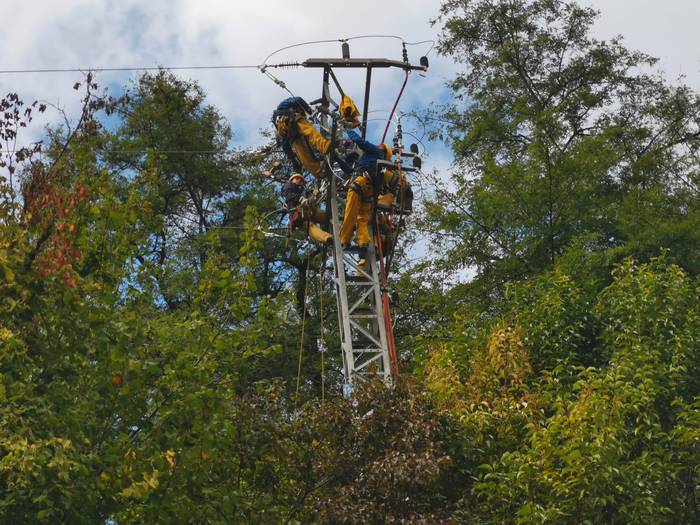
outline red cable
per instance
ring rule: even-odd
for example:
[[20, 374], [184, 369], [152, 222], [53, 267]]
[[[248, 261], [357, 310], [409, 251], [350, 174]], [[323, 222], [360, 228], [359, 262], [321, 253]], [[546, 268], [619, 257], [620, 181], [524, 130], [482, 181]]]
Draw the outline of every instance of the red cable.
[[405, 78], [400, 91], [392, 109], [383, 134], [382, 138], [381, 143], [384, 143], [392, 119], [396, 109], [401, 98], [408, 80], [409, 70], [405, 70]]
[[385, 271], [383, 251], [381, 236], [379, 233], [379, 223], [377, 217], [375, 224], [376, 238], [380, 241], [377, 243], [379, 254], [380, 272], [382, 291], [381, 295], [383, 315], [387, 340], [387, 344], [389, 353], [390, 369], [391, 374], [394, 378], [399, 375], [397, 354], [393, 332], [387, 287], [386, 271]]
[[[396, 348], [393, 333], [389, 303], [388, 292], [386, 291], [387, 283], [386, 269], [384, 263], [383, 249], [379, 229], [378, 218], [375, 221], [375, 228], [377, 233], [379, 253], [380, 271], [382, 290], [382, 307], [386, 333], [387, 337], [387, 344], [389, 352], [390, 368], [391, 375], [395, 377], [399, 374]], [[409, 72], [408, 68], [405, 72], [405, 78], [396, 100], [393, 106], [386, 125], [382, 138], [381, 143], [384, 143], [394, 114], [407, 84]]]

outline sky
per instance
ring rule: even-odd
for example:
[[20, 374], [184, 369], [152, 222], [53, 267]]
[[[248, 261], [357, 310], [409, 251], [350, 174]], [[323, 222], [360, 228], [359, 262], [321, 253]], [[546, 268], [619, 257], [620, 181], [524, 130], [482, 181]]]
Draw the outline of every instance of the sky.
[[[339, 2], [310, 0], [304, 2], [216, 0], [203, 1], [63, 0], [59, 2], [24, 0], [15, 4], [15, 16], [22, 24], [7, 24], [0, 48], [0, 69], [24, 69], [93, 67], [188, 66], [260, 64], [270, 52], [284, 46], [308, 40], [331, 40], [365, 34], [394, 34], [410, 41], [435, 39], [438, 31], [427, 22], [437, 13], [437, 5], [423, 0], [408, 0], [378, 3], [363, 0], [348, 8]], [[251, 145], [261, 142], [258, 130], [269, 125], [270, 114], [279, 101], [289, 95], [258, 70], [219, 70], [178, 72], [198, 81], [207, 93], [209, 102], [221, 110], [233, 127], [237, 145]], [[79, 73], [0, 75], [0, 92], [18, 91], [25, 100], [43, 99], [74, 112], [80, 103], [71, 86], [82, 77]], [[309, 100], [320, 97], [321, 75], [319, 70], [286, 69], [272, 71], [293, 92]], [[435, 70], [442, 73], [421, 78], [415, 75], [405, 95], [405, 110], [409, 110], [422, 92], [446, 96], [444, 82], [449, 64], [445, 59], [436, 59]], [[370, 118], [381, 118], [381, 110], [389, 107], [400, 86], [402, 72], [388, 71], [375, 72], [372, 97], [374, 114]], [[370, 38], [351, 41], [352, 57], [374, 56], [401, 59], [400, 40], [388, 38]], [[270, 58], [271, 63], [303, 60], [309, 57], [340, 56], [340, 42], [310, 45], [279, 53]], [[364, 84], [359, 71], [339, 75], [347, 91], [356, 99], [361, 99]], [[117, 89], [140, 73], [98, 73], [97, 82]], [[432, 46], [427, 44], [408, 48], [414, 62]]]
[[[296, 47], [271, 56], [269, 63], [295, 62], [314, 57], [337, 57], [341, 54], [339, 39], [362, 35], [396, 35], [410, 42], [439, 39], [440, 24], [429, 23], [438, 16], [441, 0], [355, 0], [350, 2], [331, 0], [3, 0], [3, 33], [0, 42], [0, 70], [20, 69], [182, 66], [259, 65], [274, 50], [301, 42], [327, 40], [334, 42]], [[602, 12], [593, 33], [600, 40], [622, 35], [628, 48], [641, 50], [660, 59], [659, 68], [671, 80], [684, 74], [686, 83], [700, 91], [700, 31], [696, 30], [700, 14], [700, 1], [688, 0], [578, 0]], [[260, 129], [270, 129], [270, 114], [279, 101], [289, 95], [256, 69], [182, 71], [177, 74], [198, 81], [207, 94], [208, 100], [227, 118], [234, 132], [233, 146], [244, 147], [262, 144]], [[45, 74], [0, 74], [0, 95], [15, 91], [26, 101], [41, 100], [62, 108], [75, 123], [79, 116], [80, 100], [72, 85], [84, 78], [79, 72]], [[429, 51], [430, 69], [424, 78], [413, 73], [399, 109], [407, 112], [450, 100], [445, 84], [462, 67], [436, 54], [429, 44], [408, 47], [412, 63]], [[373, 74], [369, 138], [380, 134], [402, 81], [402, 71], [382, 70]], [[272, 71], [294, 93], [310, 100], [320, 97], [321, 72], [299, 68]], [[351, 56], [401, 59], [400, 41], [391, 37], [350, 40]], [[426, 143], [424, 170], [435, 170], [447, 181], [452, 161], [451, 151], [443, 143]], [[129, 82], [138, 78], [140, 72], [99, 73], [95, 79], [117, 96]], [[51, 106], [25, 133], [26, 142], [42, 137], [44, 126], [62, 123], [63, 116]], [[359, 102], [363, 96], [364, 82], [360, 72], [344, 71], [338, 75], [347, 92]], [[404, 120], [404, 130], [421, 136], [423, 128]], [[430, 248], [421, 240], [413, 250], [423, 255]], [[459, 280], [469, 279], [474, 269], [465, 269]]]
[[[237, 65], [259, 65], [269, 53], [281, 47], [310, 40], [332, 40], [360, 35], [397, 35], [408, 41], [437, 40], [440, 28], [429, 23], [438, 15], [440, 0], [355, 0], [352, 4], [335, 0], [244, 0], [4, 0], [5, 12], [13, 15], [5, 20], [0, 48], [0, 69]], [[700, 90], [700, 34], [695, 27], [700, 15], [700, 2], [689, 0], [581, 0], [602, 12], [595, 29], [596, 36], [606, 39], [622, 33], [628, 46], [661, 58], [660, 68], [672, 79], [684, 73], [687, 82]], [[182, 71], [178, 74], [197, 80], [208, 94], [208, 100], [226, 116], [234, 131], [234, 145], [247, 146], [261, 144], [259, 130], [269, 126], [269, 114], [287, 93], [255, 69], [235, 70]], [[0, 74], [0, 93], [18, 92], [25, 101], [44, 100], [65, 109], [69, 116], [78, 117], [79, 97], [70, 87], [83, 76], [79, 73], [30, 74]], [[447, 100], [446, 82], [460, 67], [436, 55], [434, 48], [430, 53], [431, 68], [424, 78], [413, 74], [399, 109], [406, 111]], [[374, 74], [371, 110], [377, 134], [401, 84], [402, 72], [386, 70]], [[292, 92], [312, 100], [320, 95], [320, 71], [299, 68], [273, 71]], [[371, 38], [350, 41], [352, 57], [372, 56], [401, 59], [400, 41], [389, 38]], [[299, 61], [309, 57], [340, 56], [340, 42], [296, 47], [270, 57], [270, 62]], [[96, 80], [116, 93], [140, 73], [99, 73]], [[347, 91], [359, 102], [365, 85], [359, 72], [344, 72], [339, 76]], [[439, 144], [430, 144], [426, 156], [434, 166], [444, 170], [451, 163], [450, 150]], [[62, 116], [51, 108], [31, 132], [40, 135], [42, 125], [61, 122]], [[411, 60], [416, 62], [430, 48], [430, 44], [408, 47]], [[407, 124], [404, 128], [421, 136], [423, 130]]]

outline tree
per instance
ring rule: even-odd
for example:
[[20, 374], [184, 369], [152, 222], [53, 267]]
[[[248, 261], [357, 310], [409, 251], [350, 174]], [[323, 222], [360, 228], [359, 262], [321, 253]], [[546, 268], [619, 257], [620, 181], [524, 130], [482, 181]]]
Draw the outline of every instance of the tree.
[[452, 0], [443, 3], [439, 19], [444, 24], [439, 50], [467, 67], [450, 84], [457, 101], [439, 116], [457, 158], [451, 182], [437, 180], [434, 197], [426, 201], [424, 226], [434, 233], [434, 244], [445, 247], [442, 265], [460, 268], [474, 266], [478, 273], [467, 294], [477, 297], [502, 297], [505, 283], [548, 270], [572, 243], [594, 233], [600, 250], [614, 249], [618, 259], [628, 254], [646, 260], [662, 247], [670, 249], [671, 257], [693, 274], [698, 272], [697, 246], [699, 182], [697, 176], [700, 100], [686, 85], [673, 86], [648, 70], [656, 60], [644, 54], [627, 50], [619, 37], [606, 42], [589, 36], [597, 12], [572, 2], [557, 0]]
[[155, 74], [144, 74], [126, 96], [127, 102], [120, 111], [120, 124], [113, 135], [109, 135], [105, 143], [105, 160], [118, 176], [130, 179], [141, 189], [155, 215], [160, 221], [147, 245], [143, 247], [142, 260], [153, 262], [161, 268], [160, 285], [164, 300], [172, 308], [189, 298], [181, 295], [188, 282], [194, 282], [206, 261], [212, 235], [224, 238], [231, 247], [232, 257], [237, 258], [240, 245], [236, 240], [240, 231], [228, 235], [222, 226], [242, 227], [245, 207], [254, 202], [270, 206], [270, 191], [257, 195], [252, 188], [242, 192], [242, 187], [260, 177], [250, 176], [256, 167], [244, 153], [229, 151], [228, 147], [232, 134], [230, 127], [215, 108], [207, 104], [202, 89], [194, 82], [182, 80], [167, 72], [161, 71]]
[[[256, 219], [249, 225], [268, 234], [256, 244], [255, 264], [247, 269], [255, 276], [252, 307], [269, 297], [286, 297], [293, 290], [301, 315], [303, 308], [309, 308], [306, 332], [312, 335], [304, 341], [305, 369], [310, 369], [319, 360], [314, 341], [319, 331], [316, 320], [318, 309], [313, 306], [318, 267], [317, 248], [285, 239], [284, 216], [273, 180], [262, 174], [279, 156], [267, 146], [258, 151], [234, 150], [229, 145], [233, 132], [219, 111], [208, 103], [201, 87], [195, 82], [181, 79], [165, 70], [154, 74], [145, 74], [126, 92], [125, 103], [118, 112], [118, 123], [113, 133], [105, 132], [100, 154], [113, 176], [140, 191], [152, 211], [149, 235], [139, 247], [137, 258], [139, 264], [150, 265], [165, 307], [173, 311], [197, 309], [192, 303], [209, 256], [213, 253], [225, 255], [232, 275], [239, 274], [243, 244], [240, 234], [245, 230], [246, 209], [256, 207]], [[260, 377], [284, 377], [292, 385], [295, 370], [300, 328], [296, 325], [292, 331], [281, 331], [274, 340], [286, 349], [272, 357], [267, 368], [259, 368]], [[309, 389], [314, 393], [318, 388], [315, 380]], [[310, 256], [314, 264], [307, 270]]]
[[[698, 516], [694, 478], [699, 458], [689, 442], [696, 433], [696, 400], [700, 392], [697, 373], [700, 356], [698, 337], [697, 281], [693, 281], [677, 267], [660, 258], [640, 267], [628, 261], [616, 269], [614, 282], [600, 294], [591, 313], [597, 318], [596, 353], [609, 356], [608, 364], [578, 370], [575, 382], [561, 382], [560, 370], [554, 369], [545, 372], [538, 387], [543, 418], [529, 426], [527, 439], [484, 467], [482, 476], [465, 511], [475, 523], [509, 522], [517, 515], [517, 523], [540, 523], [551, 520], [563, 523], [602, 522], [609, 523], [694, 523]], [[566, 341], [558, 341], [564, 353], [568, 348]]]
[[161, 268], [142, 258], [142, 247], [148, 245], [162, 212], [154, 207], [147, 179], [123, 177], [102, 167], [97, 153], [104, 136], [92, 98], [88, 93], [84, 118], [61, 147], [50, 146], [45, 162], [29, 159], [22, 170], [22, 204], [5, 185], [0, 204], [0, 265], [3, 277], [0, 365], [2, 408], [0, 412], [1, 484], [0, 521], [95, 523], [120, 515], [123, 523], [142, 513], [137, 500], [157, 509], [177, 465], [203, 452], [215, 458], [227, 442], [211, 438], [222, 425], [222, 417], [241, 391], [247, 391], [257, 368], [280, 349], [267, 334], [282, 331], [284, 298], [257, 297], [255, 272], [262, 234], [255, 227], [255, 212], [250, 208], [240, 234], [240, 259], [234, 268], [223, 251], [210, 248], [196, 284], [187, 290], [191, 303], [175, 310], [164, 307], [157, 282]]

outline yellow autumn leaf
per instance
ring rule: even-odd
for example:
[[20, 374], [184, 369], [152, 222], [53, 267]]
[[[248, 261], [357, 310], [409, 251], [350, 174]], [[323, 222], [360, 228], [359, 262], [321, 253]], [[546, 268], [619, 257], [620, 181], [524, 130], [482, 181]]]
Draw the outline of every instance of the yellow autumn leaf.
[[158, 479], [159, 472], [158, 470], [154, 470], [150, 477], [145, 472], [143, 475], [144, 481], [147, 485], [153, 489], [157, 488], [159, 484]]
[[176, 455], [174, 451], [172, 450], [167, 450], [165, 453], [165, 457], [169, 464], [171, 468], [174, 468]]

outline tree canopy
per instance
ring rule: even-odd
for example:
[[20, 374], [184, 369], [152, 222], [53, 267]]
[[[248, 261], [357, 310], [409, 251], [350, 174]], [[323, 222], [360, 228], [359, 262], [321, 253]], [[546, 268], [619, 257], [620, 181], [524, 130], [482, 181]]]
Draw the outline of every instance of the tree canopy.
[[[230, 147], [237, 123], [229, 123], [196, 82], [163, 71], [145, 74], [118, 94], [102, 91], [91, 74], [75, 86], [84, 104], [75, 124], [48, 129], [44, 144], [25, 144], [3, 154], [0, 207], [0, 523], [283, 523], [374, 524], [697, 523], [700, 462], [700, 255], [698, 148], [700, 137], [700, 96], [690, 87], [656, 73], [652, 56], [627, 49], [620, 37], [604, 42], [591, 35], [597, 12], [568, 0], [445, 0], [433, 23], [442, 28], [438, 51], [463, 68], [449, 83], [452, 99], [419, 115], [455, 154], [451, 173], [422, 174], [430, 183], [409, 226], [390, 284], [402, 374], [390, 385], [370, 381], [344, 399], [333, 301], [323, 250], [287, 232], [276, 185], [261, 174], [282, 157], [272, 142], [257, 150]], [[22, 129], [48, 108], [11, 93], [1, 100], [0, 141], [23, 143]], [[426, 238], [429, 251], [413, 241]]]

